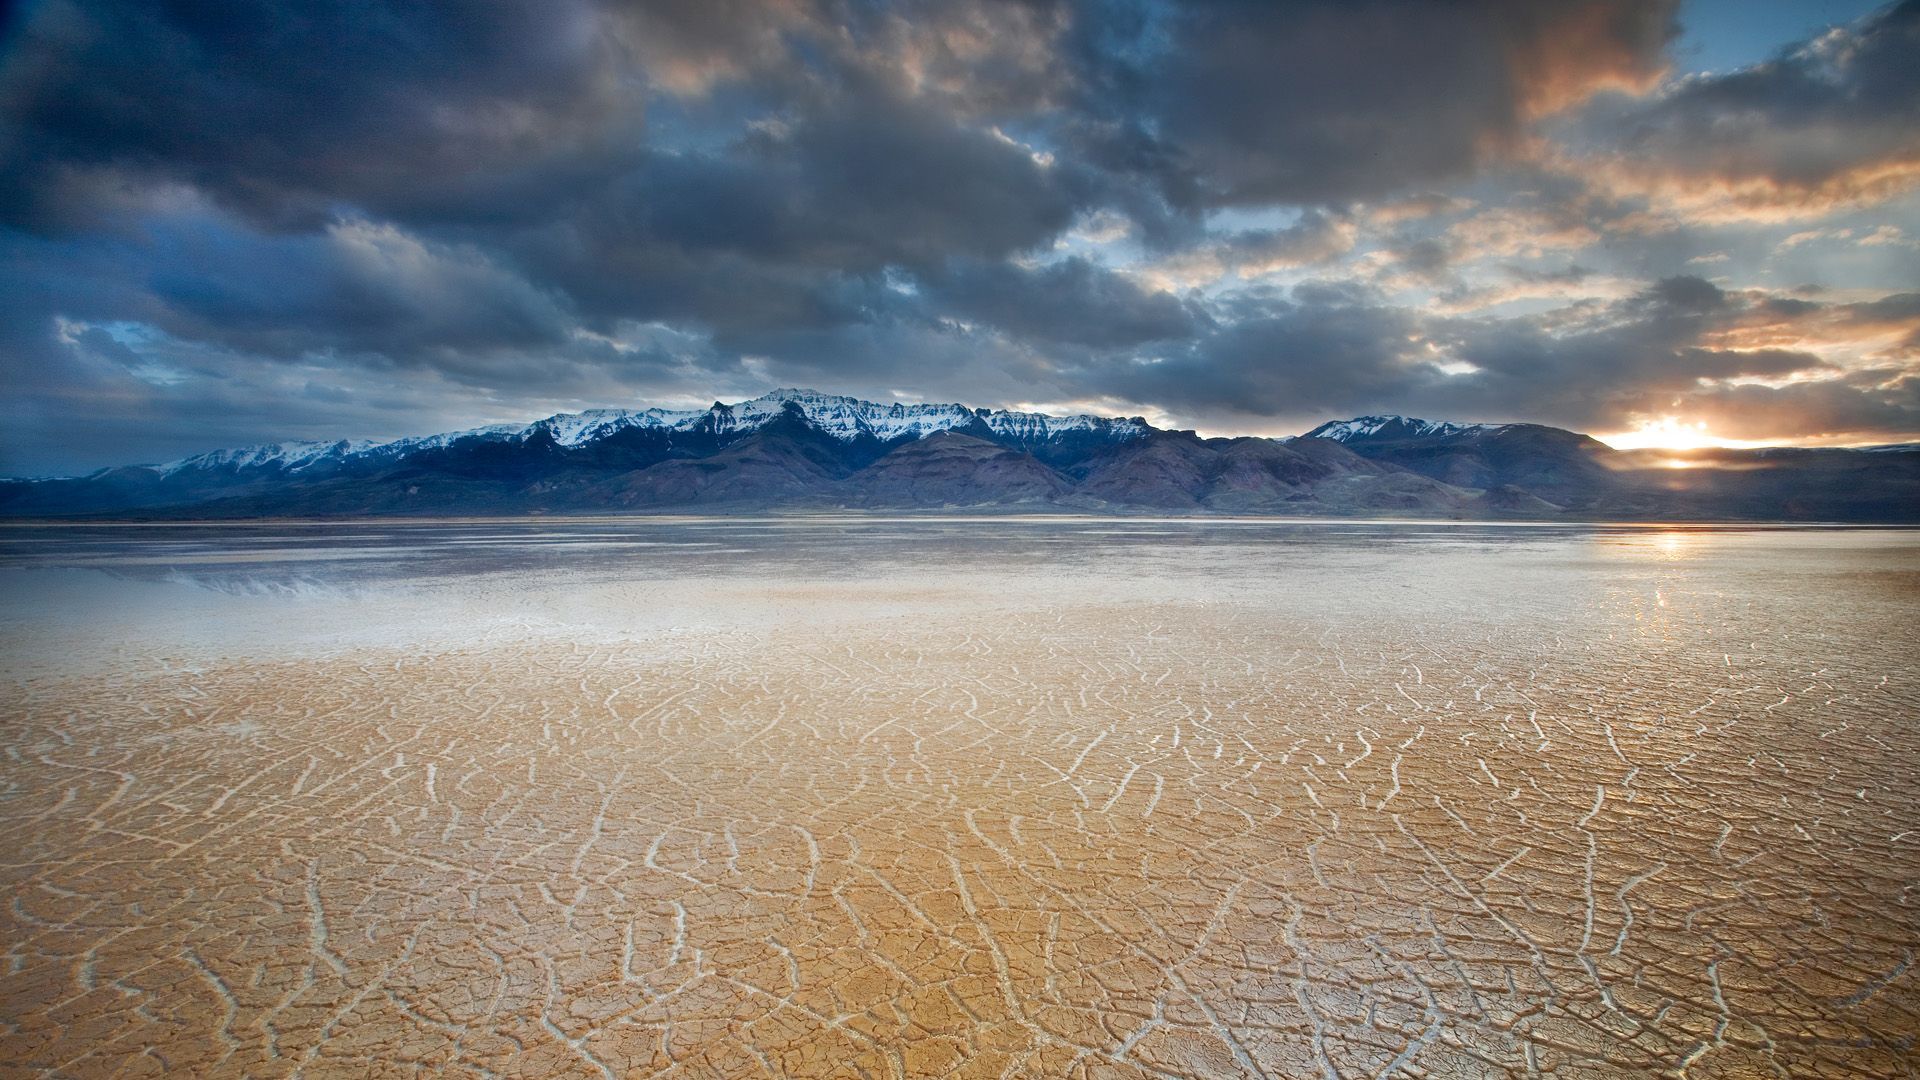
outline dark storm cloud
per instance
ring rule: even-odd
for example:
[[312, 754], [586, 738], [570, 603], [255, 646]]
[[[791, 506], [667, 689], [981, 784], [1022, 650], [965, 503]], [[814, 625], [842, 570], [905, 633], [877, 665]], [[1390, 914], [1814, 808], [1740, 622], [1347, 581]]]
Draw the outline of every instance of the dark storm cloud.
[[1111, 167], [1158, 177], [1170, 201], [1221, 204], [1346, 201], [1379, 197], [1435, 180], [1461, 177], [1516, 138], [1527, 118], [1571, 104], [1603, 87], [1646, 84], [1664, 68], [1664, 45], [1676, 34], [1675, 3], [1664, 0], [1577, 0], [1553, 4], [1500, 0], [1444, 4], [1362, 0], [1295, 3], [1235, 2], [1196, 4], [1137, 18], [1132, 49], [1115, 48], [1109, 30], [1086, 45], [1094, 114], [1109, 113], [1081, 133], [1092, 151]]
[[1243, 315], [1175, 353], [1129, 360], [1088, 371], [1085, 378], [1098, 385], [1111, 385], [1135, 400], [1152, 401], [1188, 414], [1223, 416], [1300, 416], [1343, 411], [1357, 402], [1388, 398], [1404, 392], [1418, 375], [1415, 369], [1417, 319], [1411, 312], [1385, 304], [1365, 290], [1339, 283], [1298, 285], [1287, 300], [1251, 296], [1239, 302]]
[[[975, 402], [1100, 401], [1197, 422], [1384, 409], [1615, 424], [1663, 399], [1754, 410], [1790, 433], [1788, 401], [1883, 432], [1910, 430], [1902, 373], [1920, 362], [1920, 329], [1905, 299], [1828, 272], [1863, 265], [1870, 285], [1920, 263], [1908, 220], [1823, 222], [1806, 237], [1715, 237], [1734, 256], [1702, 263], [1697, 231], [1649, 210], [1703, 198], [1739, 207], [1876, 206], [1908, 182], [1914, 124], [1913, 3], [1739, 73], [1658, 83], [1674, 31], [1675, 0], [1296, 0], [1287, 4], [1153, 0], [557, 0], [550, 4], [46, 0], [14, 10], [0, 59], [0, 461], [151, 457], [206, 440], [373, 434], [525, 416], [543, 409], [756, 393], [777, 382]], [[1754, 283], [1774, 257], [1847, 302]]]
[[4, 221], [36, 228], [83, 227], [100, 207], [89, 199], [120, 203], [139, 185], [184, 184], [262, 219], [284, 223], [321, 220], [343, 201], [381, 211], [432, 202], [451, 189], [510, 181], [514, 172], [555, 166], [561, 157], [599, 149], [605, 137], [639, 121], [638, 101], [622, 93], [617, 54], [589, 4], [575, 0], [530, 5], [466, 2], [380, 7], [324, 0], [287, 7], [234, 0], [157, 4], [44, 0], [25, 15], [0, 65], [0, 148], [10, 180], [0, 191]]
[[868, 99], [834, 102], [830, 110], [708, 150], [656, 153], [582, 200], [561, 220], [495, 238], [516, 262], [571, 297], [584, 318], [598, 325], [621, 319], [681, 320], [723, 337], [787, 328], [800, 331], [864, 320], [896, 300], [875, 290], [887, 269], [926, 273], [951, 260], [996, 261], [1045, 244], [1069, 225], [1078, 211], [1079, 193], [1071, 170], [1041, 165], [1029, 151], [930, 110], [897, 101]]
[[[950, 258], [995, 260], [1049, 241], [1073, 220], [1088, 184], [1082, 168], [1049, 168], [1036, 153], [961, 114], [1039, 92], [1033, 41], [997, 42], [975, 4], [927, 5], [925, 20], [874, 8], [850, 36], [827, 10], [785, 5], [565, 6], [536, 17], [527, 9], [396, 9], [371, 19], [362, 7], [181, 13], [139, 5], [74, 9], [55, 3], [38, 13], [4, 68], [8, 161], [26, 163], [2, 201], [15, 224], [40, 230], [76, 227], [105, 216], [149, 242], [142, 220], [204, 197], [240, 216], [205, 213], [197, 226], [165, 224], [150, 273], [128, 258], [101, 272], [138, 280], [139, 306], [121, 312], [190, 338], [282, 357], [329, 350], [349, 362], [471, 366], [471, 354], [522, 351], [564, 340], [569, 313], [602, 333], [623, 320], [684, 320], [722, 337], [850, 324], [872, 317], [875, 281], [886, 266], [932, 267]], [[754, 122], [687, 128], [659, 146], [644, 141], [637, 123], [655, 83], [698, 88], [705, 97], [682, 110], [741, 113]], [[986, 66], [1002, 86], [962, 106], [961, 52]], [[933, 88], [915, 97], [902, 68], [910, 62]], [[21, 306], [8, 316], [43, 321], [52, 313]], [[125, 107], [144, 88], [151, 107]], [[1056, 17], [1036, 5], [1035, 25]]]
[[[669, 105], [666, 138], [705, 147], [737, 140], [747, 119], [800, 127], [778, 163], [798, 167], [835, 197], [812, 204], [824, 216], [852, 209], [863, 184], [882, 203], [928, 193], [929, 175], [957, 187], [993, 185], [1006, 178], [977, 146], [995, 110], [1030, 111], [1063, 75], [1048, 55], [1049, 28], [1065, 21], [1065, 7], [944, 1], [900, 6], [772, 0], [512, 3], [460, 0], [411, 6], [324, 0], [292, 7], [239, 0], [183, 4], [46, 0], [25, 18], [0, 67], [1, 146], [15, 181], [5, 193], [6, 220], [40, 228], [83, 223], [89, 213], [123, 205], [138, 189], [183, 184], [271, 225], [321, 222], [344, 204], [416, 225], [447, 220], [550, 220], [657, 159], [660, 141], [642, 125], [649, 107]], [[981, 213], [970, 223], [991, 231], [995, 214]], [[1017, 186], [993, 212], [1030, 193]]]
[[[950, 119], [1048, 125], [1059, 119], [1090, 170], [1151, 178], [1171, 202], [1346, 201], [1465, 171], [1517, 133], [1524, 119], [1608, 85], [1644, 82], [1660, 69], [1674, 6], [1667, 0], [1587, 0], [1546, 6], [1507, 0], [1441, 5], [1396, 0], [1175, 6], [1152, 4], [811, 3], [443, 4], [385, 8], [322, 2], [291, 9], [232, 0], [187, 6], [47, 0], [23, 24], [0, 79], [10, 158], [24, 164], [6, 200], [11, 219], [49, 227], [127, 195], [127, 183], [183, 182], [275, 222], [323, 216], [341, 202], [398, 217], [512, 212], [511, 204], [562, 195], [619, 166], [640, 142], [648, 89], [792, 113], [821, 128], [805, 141], [848, 171], [883, 162], [910, 174], [901, 154], [922, 148], [899, 117], [851, 106], [911, 96]], [[1141, 193], [1109, 180], [1106, 196], [1153, 215]]]
[[570, 246], [562, 255], [588, 271], [600, 264], [630, 264], [661, 255], [742, 259], [818, 271], [873, 272], [890, 265], [923, 266], [951, 257], [1001, 258], [1049, 240], [1070, 223], [1078, 206], [1071, 176], [1039, 164], [1028, 151], [928, 110], [886, 101], [838, 102], [831, 112], [771, 131], [754, 131], [734, 146], [711, 152], [656, 153], [634, 170], [616, 178], [554, 229]]
[[1105, 348], [1122, 348], [1192, 336], [1206, 318], [1168, 292], [1147, 290], [1134, 281], [1077, 257], [1030, 270], [1007, 263], [964, 263], [930, 274], [924, 286], [932, 310], [964, 319], [981, 321], [1014, 335], [1032, 340]]
[[330, 348], [397, 358], [430, 358], [445, 366], [458, 364], [461, 357], [490, 350], [552, 348], [566, 344], [572, 320], [563, 299], [532, 285], [475, 249], [424, 243], [394, 227], [342, 220], [316, 236], [272, 237], [229, 233], [199, 223], [159, 239], [172, 253], [148, 283], [159, 310], [154, 324], [171, 334], [268, 355], [294, 357]]
[[[93, 322], [133, 320], [180, 339], [287, 360], [328, 351], [381, 357], [387, 362], [459, 365], [465, 357], [502, 349], [528, 350], [563, 345], [574, 323], [564, 297], [537, 287], [473, 246], [426, 242], [395, 227], [356, 219], [335, 221], [319, 234], [260, 234], [215, 213], [189, 212], [146, 221], [134, 235], [117, 233], [84, 241], [14, 240], [15, 257], [0, 266], [0, 310], [21, 330], [50, 330], [29, 315], [50, 308], [68, 319]], [[119, 284], [104, 295], [95, 289], [101, 279]]]

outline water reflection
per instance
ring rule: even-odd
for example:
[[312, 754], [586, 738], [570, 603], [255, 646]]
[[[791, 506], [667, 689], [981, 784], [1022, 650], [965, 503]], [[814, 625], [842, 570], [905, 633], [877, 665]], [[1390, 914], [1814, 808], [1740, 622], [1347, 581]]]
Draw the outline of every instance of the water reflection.
[[[1366, 618], [1419, 635], [1536, 619], [1625, 621], [1649, 630], [1699, 592], [1756, 591], [1789, 598], [1841, 573], [1903, 574], [1920, 581], [1915, 532], [1852, 530], [1493, 526], [1416, 523], [1034, 518], [976, 519], [672, 519], [156, 527], [0, 528], [0, 665], [73, 664], [108, 649], [261, 656], [365, 645], [433, 647], [530, 631], [639, 640], [677, 626], [732, 626], [751, 632], [800, 620], [828, 624], [961, 606], [981, 612], [1157, 603], [1276, 607], [1311, 625]], [[795, 599], [831, 586], [832, 603]]]

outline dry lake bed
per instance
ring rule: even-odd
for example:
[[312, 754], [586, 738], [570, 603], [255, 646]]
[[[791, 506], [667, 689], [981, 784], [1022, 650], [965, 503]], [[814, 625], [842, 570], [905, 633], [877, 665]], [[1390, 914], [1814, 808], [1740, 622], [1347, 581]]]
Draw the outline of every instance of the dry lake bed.
[[914, 518], [0, 529], [0, 1076], [1158, 1077], [1915, 1076], [1920, 1062], [1920, 532], [1861, 530], [1596, 528]]

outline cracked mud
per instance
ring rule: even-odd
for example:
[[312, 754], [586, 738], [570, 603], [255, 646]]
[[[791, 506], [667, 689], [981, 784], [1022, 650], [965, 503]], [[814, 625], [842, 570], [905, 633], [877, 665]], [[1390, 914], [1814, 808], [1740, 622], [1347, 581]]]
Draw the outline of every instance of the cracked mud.
[[34, 538], [10, 546], [0, 796], [0, 1075], [189, 1075], [1313, 1077], [1387, 1076], [1911, 1076], [1920, 1070], [1916, 625], [1920, 549], [1910, 534], [1620, 533], [1369, 535], [1162, 527], [904, 525], [865, 539], [788, 527], [674, 548], [695, 525], [622, 526], [666, 546], [552, 555], [524, 574], [435, 562], [450, 534], [349, 544], [367, 558], [224, 558], [249, 546]]

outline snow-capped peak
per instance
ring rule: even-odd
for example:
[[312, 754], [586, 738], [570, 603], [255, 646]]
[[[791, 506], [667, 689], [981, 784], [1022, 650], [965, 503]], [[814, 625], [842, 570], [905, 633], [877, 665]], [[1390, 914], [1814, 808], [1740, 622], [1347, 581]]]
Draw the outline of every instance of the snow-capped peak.
[[257, 445], [209, 452], [154, 466], [161, 476], [170, 476], [183, 471], [223, 469], [237, 470], [276, 467], [288, 472], [297, 472], [325, 460], [341, 458], [361, 453], [380, 444], [369, 440], [338, 440], [334, 441], [299, 441]]
[[867, 435], [886, 443], [984, 423], [995, 434], [1026, 440], [1043, 440], [1067, 432], [1101, 430], [1126, 439], [1147, 433], [1146, 425], [1139, 420], [1109, 419], [1082, 415], [1057, 417], [1046, 414], [974, 409], [960, 404], [880, 403], [808, 389], [782, 388], [756, 398], [730, 404], [718, 402], [708, 410], [604, 410], [555, 416], [529, 426], [528, 432], [545, 427], [562, 446], [581, 445], [628, 427], [651, 427], [682, 431], [701, 429], [721, 435], [756, 430], [793, 407], [817, 430], [849, 443]]
[[1330, 421], [1305, 434], [1301, 438], [1321, 438], [1344, 442], [1367, 439], [1442, 438], [1485, 433], [1498, 430], [1507, 425], [1479, 423], [1466, 424], [1444, 421], [1434, 421], [1389, 414], [1364, 416], [1342, 421]]
[[384, 442], [357, 440], [281, 443], [210, 452], [151, 467], [163, 477], [187, 471], [274, 468], [291, 473], [311, 470], [322, 464], [391, 461], [414, 453], [442, 449], [467, 438], [521, 443], [545, 434], [562, 448], [585, 446], [631, 428], [727, 435], [755, 432], [793, 407], [822, 433], [850, 443], [868, 435], [884, 444], [982, 424], [995, 435], [1029, 444], [1080, 431], [1123, 440], [1144, 436], [1151, 430], [1142, 420], [1078, 415], [1059, 417], [1046, 414], [977, 409], [958, 404], [877, 403], [808, 389], [786, 388], [733, 404], [718, 402], [706, 409], [600, 409], [558, 414], [527, 424], [504, 424]]

